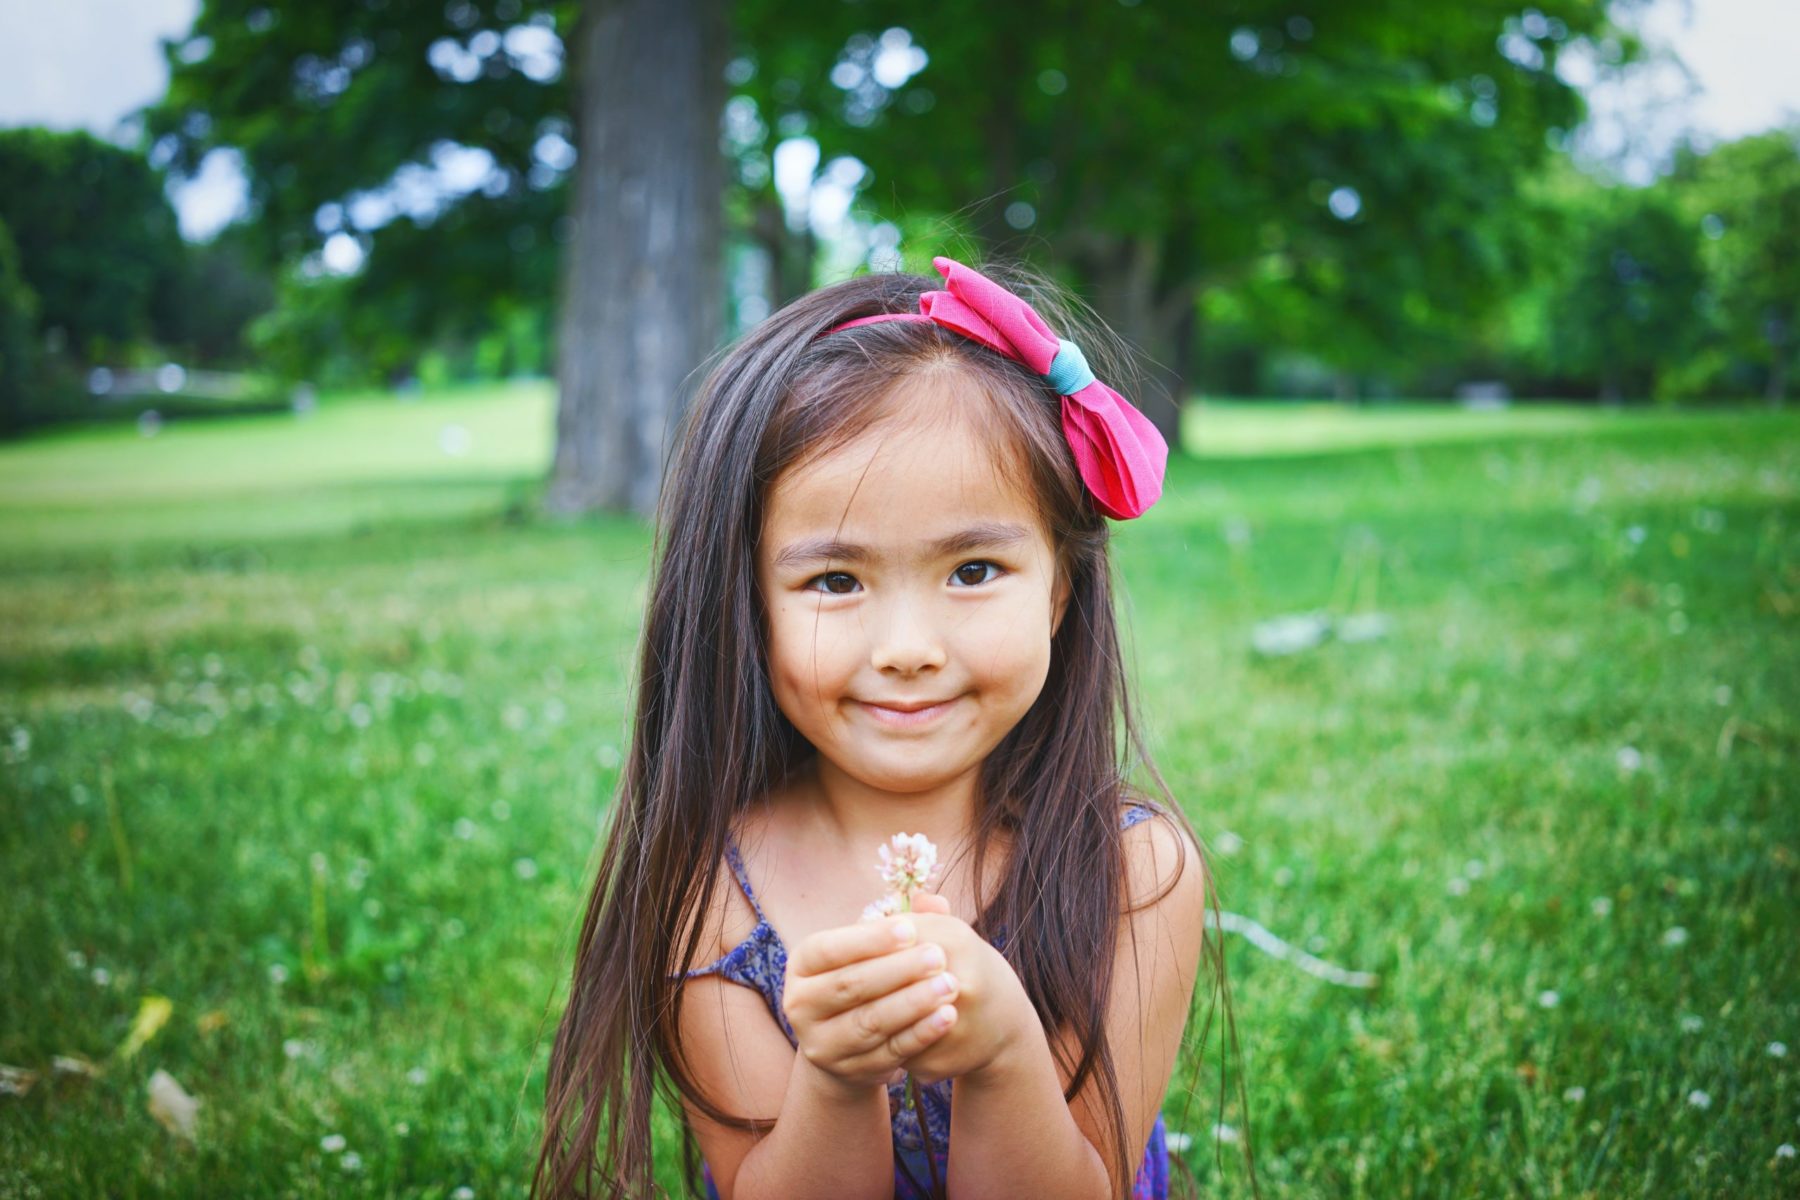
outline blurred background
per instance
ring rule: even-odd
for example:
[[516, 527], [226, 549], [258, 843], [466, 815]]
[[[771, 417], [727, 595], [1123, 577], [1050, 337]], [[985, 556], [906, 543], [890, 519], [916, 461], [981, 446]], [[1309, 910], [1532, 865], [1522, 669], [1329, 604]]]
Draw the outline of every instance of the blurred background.
[[[1800, 1184], [1795, 804], [1800, 422], [1784, 405], [1800, 382], [1800, 9], [1785, 0], [1382, 0], [898, 5], [881, 0], [75, 0], [0, 14], [0, 607], [0, 1194], [518, 1195], [530, 1168], [545, 1053], [623, 740], [661, 462], [706, 356], [798, 295], [858, 271], [929, 270], [933, 254], [1026, 260], [1069, 287], [1140, 352], [1139, 401], [1173, 446], [1166, 499], [1115, 537], [1140, 694], [1160, 765], [1206, 840], [1220, 887], [1241, 1055], [1225, 1053], [1205, 979], [1165, 1112], [1181, 1161], [1212, 1195], [1268, 1195], [1792, 1195]], [[662, 1121], [668, 1185], [679, 1192], [673, 1123]]]

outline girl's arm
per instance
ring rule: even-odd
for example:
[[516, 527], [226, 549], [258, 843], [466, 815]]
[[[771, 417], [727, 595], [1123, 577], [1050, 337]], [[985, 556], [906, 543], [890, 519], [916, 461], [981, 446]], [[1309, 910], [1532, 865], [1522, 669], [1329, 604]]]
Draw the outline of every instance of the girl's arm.
[[712, 975], [687, 981], [679, 1034], [695, 1080], [709, 1100], [731, 1114], [776, 1118], [776, 1127], [762, 1135], [713, 1122], [684, 1099], [687, 1115], [722, 1200], [756, 1200], [760, 1197], [891, 1195], [893, 1163], [886, 1089], [880, 1085], [848, 1090], [794, 1051], [758, 992]]
[[[1168, 1086], [1196, 980], [1204, 931], [1204, 880], [1198, 849], [1177, 824], [1153, 818], [1123, 831], [1131, 916], [1121, 921], [1106, 1028], [1117, 1077], [1130, 1170], [1136, 1170]], [[954, 1091], [949, 1178], [951, 1197], [1010, 1195], [1093, 1198], [1128, 1195], [1133, 1179], [1112, 1177], [1112, 1151], [1092, 1078], [1071, 1102], [1062, 1098], [1070, 1074], [1054, 1059], [1045, 1037], [1017, 1037], [990, 1065], [957, 1078]], [[1079, 1053], [1072, 1038], [1063, 1039], [1063, 1055], [1071, 1064]], [[1027, 1001], [1023, 1017], [1035, 1033], [1040, 1027]]]

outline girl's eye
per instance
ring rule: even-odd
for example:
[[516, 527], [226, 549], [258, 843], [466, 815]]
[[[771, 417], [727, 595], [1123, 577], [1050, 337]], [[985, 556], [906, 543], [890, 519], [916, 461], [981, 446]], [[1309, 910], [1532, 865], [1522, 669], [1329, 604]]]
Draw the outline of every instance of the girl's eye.
[[[953, 573], [952, 578], [960, 580], [964, 585], [973, 586], [988, 582], [1000, 575], [1001, 569], [995, 564], [982, 559], [960, 565]], [[991, 568], [995, 575], [990, 577], [982, 574]], [[969, 575], [972, 569], [975, 577]]]
[[842, 587], [836, 585], [846, 583], [855, 585], [855, 577], [845, 572], [829, 572], [808, 581], [806, 586], [808, 590], [822, 590], [813, 586], [821, 581], [825, 583], [824, 592], [835, 595], [851, 594], [853, 587]]

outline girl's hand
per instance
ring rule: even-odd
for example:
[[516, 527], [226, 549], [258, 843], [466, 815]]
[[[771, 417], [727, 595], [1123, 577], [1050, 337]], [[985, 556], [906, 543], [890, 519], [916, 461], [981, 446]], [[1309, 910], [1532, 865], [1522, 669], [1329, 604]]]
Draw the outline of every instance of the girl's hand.
[[950, 913], [949, 904], [939, 896], [919, 894], [913, 897], [913, 912], [923, 941], [944, 947], [950, 971], [958, 981], [954, 1022], [926, 1048], [908, 1057], [904, 1066], [922, 1085], [978, 1072], [992, 1066], [1027, 1033], [1042, 1036], [1040, 1023], [1021, 982], [1003, 956], [964, 921]]
[[895, 1078], [903, 1063], [928, 1049], [955, 1022], [959, 980], [945, 972], [948, 950], [936, 939], [922, 940], [919, 932], [925, 920], [936, 922], [955, 918], [906, 914], [820, 931], [801, 941], [788, 958], [782, 1008], [799, 1041], [799, 1053], [812, 1065], [852, 1089], [884, 1084]]

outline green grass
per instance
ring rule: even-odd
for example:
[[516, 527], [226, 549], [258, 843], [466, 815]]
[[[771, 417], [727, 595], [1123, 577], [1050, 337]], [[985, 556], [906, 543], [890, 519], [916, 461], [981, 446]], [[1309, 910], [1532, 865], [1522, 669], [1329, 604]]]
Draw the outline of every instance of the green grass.
[[[1498, 414], [1209, 405], [1196, 411], [1161, 505], [1116, 532], [1140, 703], [1164, 772], [1209, 842], [1224, 905], [1333, 962], [1382, 974], [1373, 992], [1323, 984], [1231, 937], [1225, 942], [1252, 1109], [1218, 1109], [1219, 1031], [1184, 1059], [1165, 1110], [1209, 1196], [1249, 1195], [1238, 1144], [1214, 1142], [1215, 1121], [1253, 1135], [1264, 1193], [1273, 1196], [1792, 1196], [1800, 1186], [1800, 1124], [1799, 818], [1794, 802], [1800, 667], [1800, 419], [1763, 413], [1656, 415], [1531, 407]], [[534, 1144], [545, 1043], [566, 973], [597, 822], [616, 777], [649, 538], [629, 519], [555, 523], [531, 518], [551, 440], [549, 392], [525, 385], [420, 398], [328, 397], [315, 414], [44, 435], [0, 450], [0, 1063], [42, 1072], [24, 1097], [0, 1097], [0, 1195], [519, 1195]], [[1257, 620], [1313, 609], [1391, 614], [1387, 638], [1262, 660], [1248, 649]], [[179, 1143], [146, 1113], [145, 1082], [160, 1067], [202, 1099], [197, 1145]], [[147, 994], [172, 1000], [173, 1018], [134, 1058], [114, 1058]], [[106, 1069], [98, 1080], [55, 1075], [53, 1056], [81, 1055]], [[445, 426], [467, 430], [465, 454], [444, 453]]]

